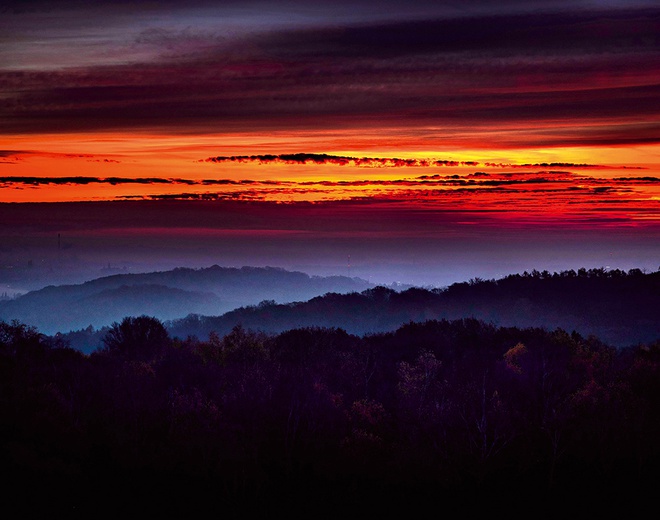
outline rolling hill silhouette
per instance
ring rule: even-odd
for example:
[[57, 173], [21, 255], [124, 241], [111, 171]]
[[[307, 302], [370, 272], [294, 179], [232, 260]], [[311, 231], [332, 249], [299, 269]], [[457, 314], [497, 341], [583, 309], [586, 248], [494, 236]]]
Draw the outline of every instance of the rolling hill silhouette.
[[42, 333], [53, 335], [58, 332], [76, 348], [89, 352], [100, 345], [105, 328], [127, 316], [149, 315], [163, 321], [172, 337], [207, 339], [210, 333], [227, 334], [237, 325], [268, 333], [278, 333], [300, 327], [339, 327], [352, 334], [363, 335], [393, 331], [405, 323], [473, 318], [498, 326], [513, 327], [540, 327], [550, 330], [559, 328], [586, 336], [592, 335], [611, 345], [620, 347], [654, 341], [660, 337], [660, 321], [656, 312], [660, 305], [660, 271], [648, 273], [635, 268], [628, 271], [583, 268], [555, 273], [533, 271], [510, 275], [498, 280], [475, 279], [441, 288], [373, 286], [364, 280], [344, 277], [314, 277], [277, 268], [227, 268], [214, 266], [204, 269], [179, 268], [171, 271], [108, 276], [77, 285], [50, 286], [9, 301], [0, 302], [0, 320], [9, 321], [15, 319], [35, 327]]
[[47, 334], [75, 330], [91, 326], [96, 328], [106, 326], [126, 316], [146, 314], [165, 320], [180, 318], [192, 313], [219, 315], [234, 309], [266, 300], [282, 303], [309, 299], [330, 292], [343, 292], [360, 291], [373, 286], [365, 280], [340, 276], [323, 277], [271, 267], [253, 267], [231, 268], [214, 265], [203, 269], [179, 268], [168, 271], [137, 274], [120, 274], [99, 278], [77, 285], [50, 286], [30, 292], [11, 300], [0, 301], [0, 320], [10, 321], [15, 319], [32, 326]]

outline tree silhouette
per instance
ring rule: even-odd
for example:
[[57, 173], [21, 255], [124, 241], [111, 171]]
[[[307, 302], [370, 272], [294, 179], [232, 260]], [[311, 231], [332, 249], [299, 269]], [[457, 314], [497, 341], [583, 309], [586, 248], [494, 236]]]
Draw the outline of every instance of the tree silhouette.
[[110, 354], [122, 355], [130, 359], [150, 359], [171, 343], [170, 337], [161, 321], [153, 317], [143, 315], [136, 317], [126, 317], [119, 323], [115, 322], [102, 340], [104, 345], [103, 351]]
[[10, 324], [4, 321], [0, 322], [0, 354], [13, 356], [35, 351], [39, 351], [43, 349], [43, 344], [44, 336], [35, 328], [22, 323], [14, 319]]

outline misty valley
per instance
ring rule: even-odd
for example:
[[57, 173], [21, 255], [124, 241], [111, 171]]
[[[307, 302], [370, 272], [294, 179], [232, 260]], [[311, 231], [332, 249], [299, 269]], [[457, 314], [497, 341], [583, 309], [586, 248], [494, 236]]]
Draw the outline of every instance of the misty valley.
[[0, 299], [0, 319], [9, 322], [16, 320], [69, 343], [71, 347], [89, 353], [102, 346], [102, 339], [110, 326], [127, 316], [149, 315], [162, 321], [172, 336], [206, 339], [211, 331], [224, 336], [236, 325], [271, 333], [309, 326], [336, 327], [358, 335], [393, 331], [406, 323], [437, 319], [475, 318], [497, 326], [560, 328], [586, 336], [594, 335], [612, 346], [621, 347], [660, 338], [658, 272], [610, 270], [604, 268], [569, 270], [554, 273], [534, 271], [489, 280], [477, 278], [443, 287], [422, 287], [398, 284], [377, 285], [356, 277], [340, 276], [311, 276], [301, 272], [271, 267], [251, 267], [233, 268], [214, 265], [207, 268], [180, 268], [164, 271], [104, 276], [80, 284], [50, 285], [14, 298]]

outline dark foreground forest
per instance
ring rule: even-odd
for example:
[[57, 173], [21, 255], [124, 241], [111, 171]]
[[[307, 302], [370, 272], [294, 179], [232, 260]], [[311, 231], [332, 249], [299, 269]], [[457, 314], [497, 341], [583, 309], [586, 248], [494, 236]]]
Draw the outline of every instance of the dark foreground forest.
[[660, 341], [617, 350], [596, 339], [560, 330], [496, 327], [474, 319], [410, 323], [393, 332], [356, 336], [336, 328], [302, 328], [271, 335], [236, 327], [226, 335], [211, 334], [207, 340], [172, 338], [158, 319], [142, 316], [126, 318], [107, 331], [102, 350], [86, 355], [19, 323], [0, 322], [0, 462], [5, 480], [2, 489], [3, 512], [15, 514], [46, 513], [194, 516], [208, 513], [220, 518], [267, 518], [301, 514], [311, 518], [486, 514], [555, 517], [616, 513], [631, 518], [651, 507], [654, 514], [660, 473]]

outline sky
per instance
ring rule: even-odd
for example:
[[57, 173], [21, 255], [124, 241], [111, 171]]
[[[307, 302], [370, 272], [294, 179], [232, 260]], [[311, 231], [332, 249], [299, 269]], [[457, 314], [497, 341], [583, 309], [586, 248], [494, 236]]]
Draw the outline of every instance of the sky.
[[27, 265], [94, 273], [80, 267], [118, 266], [134, 270], [213, 265], [272, 265], [320, 274], [349, 274], [381, 283], [446, 284], [474, 277], [497, 277], [525, 270], [558, 270], [590, 267], [658, 269], [660, 262], [660, 8], [655, 1], [324, 1], [57, 1], [24, 0], [0, 8], [0, 275]]

